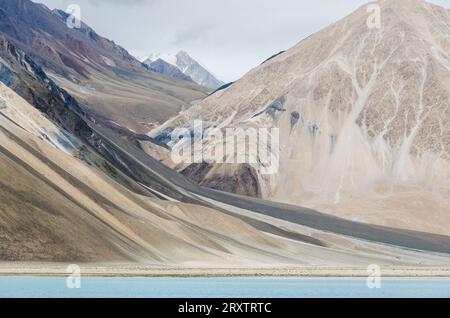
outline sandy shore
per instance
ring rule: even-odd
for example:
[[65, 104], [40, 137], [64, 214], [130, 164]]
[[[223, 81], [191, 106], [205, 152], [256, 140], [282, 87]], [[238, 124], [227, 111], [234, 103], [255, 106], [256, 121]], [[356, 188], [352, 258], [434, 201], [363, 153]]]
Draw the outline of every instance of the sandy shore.
[[[366, 268], [312, 267], [280, 268], [211, 268], [165, 267], [149, 265], [135, 264], [80, 264], [81, 276], [104, 277], [266, 277], [272, 276], [281, 277], [366, 277], [369, 275]], [[64, 276], [68, 275], [66, 269], [69, 264], [43, 263], [0, 263], [0, 276]], [[381, 268], [382, 277], [414, 278], [439, 278], [446, 277], [450, 278], [450, 267], [386, 267]]]

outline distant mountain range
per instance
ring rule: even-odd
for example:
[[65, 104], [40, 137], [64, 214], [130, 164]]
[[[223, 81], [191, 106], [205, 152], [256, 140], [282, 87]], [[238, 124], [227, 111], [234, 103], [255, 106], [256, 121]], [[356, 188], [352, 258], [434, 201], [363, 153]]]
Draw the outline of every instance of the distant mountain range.
[[166, 54], [152, 54], [142, 59], [143, 63], [149, 66], [151, 70], [168, 76], [177, 79], [192, 81], [198, 84], [211, 89], [216, 89], [224, 85], [224, 83], [218, 79], [208, 70], [184, 51], [180, 51], [176, 55]]

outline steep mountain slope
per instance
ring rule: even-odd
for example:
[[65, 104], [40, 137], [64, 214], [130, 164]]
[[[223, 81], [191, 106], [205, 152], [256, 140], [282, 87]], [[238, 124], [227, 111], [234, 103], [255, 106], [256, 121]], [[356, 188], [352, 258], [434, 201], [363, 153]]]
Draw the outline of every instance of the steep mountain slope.
[[[258, 182], [251, 191], [246, 190], [243, 194], [261, 193], [264, 198], [311, 207], [332, 214], [358, 221], [437, 233], [450, 234], [450, 127], [446, 124], [450, 119], [450, 10], [418, 0], [381, 0], [381, 29], [369, 28], [367, 22], [369, 14], [366, 5], [349, 16], [301, 42], [291, 49], [273, 58], [250, 72], [231, 86], [214, 94], [153, 132], [155, 137], [169, 128], [189, 127], [194, 119], [203, 119], [203, 129], [214, 127], [274, 127], [280, 129], [280, 147], [271, 149], [274, 156], [279, 159], [279, 171], [272, 175], [262, 175], [261, 159], [250, 165], [253, 176]], [[196, 165], [186, 168], [185, 173], [200, 180], [200, 184], [217, 186], [217, 180], [246, 180], [241, 177], [242, 165]], [[215, 146], [213, 140], [203, 148]], [[244, 187], [234, 186], [237, 191]]]
[[189, 78], [183, 80], [192, 80], [198, 84], [211, 89], [216, 89], [225, 84], [219, 80], [195, 60], [187, 53], [185, 51], [181, 51], [174, 55], [170, 55], [152, 54], [148, 57], [144, 59], [143, 63], [149, 66], [153, 70], [157, 72], [171, 77], [177, 79], [183, 79], [181, 75], [182, 74]]
[[112, 126], [117, 125], [139, 132], [145, 132], [156, 123], [163, 121], [189, 106], [191, 102], [204, 97], [206, 90], [200, 86], [182, 81], [175, 81], [150, 71], [124, 49], [113, 42], [100, 36], [88, 26], [83, 23], [79, 29], [72, 29], [66, 26], [67, 14], [59, 10], [51, 11], [43, 5], [34, 3], [28, 0], [0, 0], [0, 33], [35, 60], [57, 84], [68, 91], [81, 102], [90, 113], [106, 125]]
[[[206, 208], [167, 202], [140, 196], [129, 191], [97, 169], [75, 158], [72, 149], [76, 147], [77, 139], [48, 120], [38, 111], [0, 83], [0, 161], [2, 181], [0, 195], [2, 199], [0, 205], [0, 233], [2, 240], [0, 255], [1, 260], [98, 261], [141, 261], [161, 263], [199, 262], [212, 263], [228, 257], [230, 262], [241, 263], [231, 255], [231, 251], [246, 254], [254, 261], [258, 260], [259, 255], [244, 247], [253, 243], [270, 248], [277, 248], [273, 240], [240, 221]], [[245, 245], [228, 241], [221, 236], [232, 235], [227, 226], [240, 229], [240, 233], [245, 233]], [[277, 261], [277, 256], [261, 256], [261, 261]], [[213, 217], [217, 220], [221, 220], [220, 224], [207, 222]]]

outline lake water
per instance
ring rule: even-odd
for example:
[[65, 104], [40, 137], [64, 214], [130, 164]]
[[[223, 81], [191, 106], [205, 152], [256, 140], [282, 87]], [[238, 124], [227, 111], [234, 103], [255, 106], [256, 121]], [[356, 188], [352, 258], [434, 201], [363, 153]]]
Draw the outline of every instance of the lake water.
[[211, 297], [234, 298], [277, 298], [281, 297], [294, 298], [336, 297], [367, 298], [387, 297], [391, 298], [406, 297], [440, 297], [450, 298], [450, 279], [382, 279], [380, 289], [368, 289], [365, 279], [291, 278], [127, 278], [123, 277], [111, 278], [81, 278], [81, 289], [68, 289], [65, 277], [0, 277], [0, 298], [21, 297], [41, 298], [45, 297], [60, 297], [65, 298], [78, 297], [107, 298], [111, 297], [130, 298], [206, 298]]

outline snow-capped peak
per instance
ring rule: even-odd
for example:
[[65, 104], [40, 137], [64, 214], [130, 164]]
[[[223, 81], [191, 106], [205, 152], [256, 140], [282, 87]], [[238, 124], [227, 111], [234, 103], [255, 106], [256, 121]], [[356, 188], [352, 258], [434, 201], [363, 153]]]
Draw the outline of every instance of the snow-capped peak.
[[[194, 81], [199, 84], [210, 88], [215, 89], [223, 85], [224, 83], [216, 78], [214, 75], [198, 62], [194, 59], [185, 51], [182, 50], [175, 54], [151, 53], [151, 54], [142, 59], [141, 58], [142, 62], [150, 66], [150, 67], [159, 60], [163, 61], [178, 68], [182, 73], [190, 77]], [[171, 74], [164, 74], [167, 75]]]
[[177, 66], [177, 56], [174, 54], [153, 53], [152, 53], [146, 57], [143, 62], [145, 63], [146, 61], [151, 63], [156, 61], [159, 59], [160, 59], [172, 65]]

